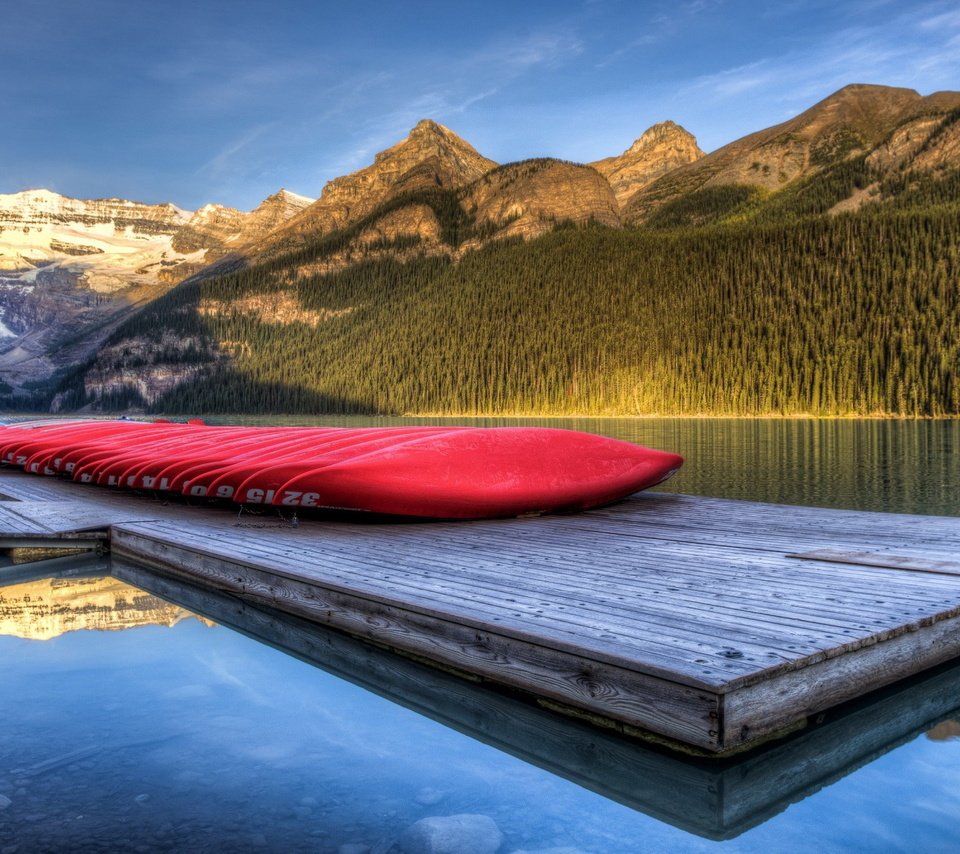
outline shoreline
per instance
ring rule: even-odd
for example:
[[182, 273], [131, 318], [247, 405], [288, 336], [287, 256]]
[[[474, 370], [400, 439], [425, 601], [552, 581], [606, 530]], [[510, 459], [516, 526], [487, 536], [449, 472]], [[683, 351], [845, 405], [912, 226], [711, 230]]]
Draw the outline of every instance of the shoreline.
[[2, 417], [15, 421], [55, 418], [113, 419], [125, 416], [134, 419], [170, 418], [175, 419], [200, 418], [216, 420], [223, 419], [263, 419], [280, 418], [299, 419], [416, 419], [473, 420], [492, 420], [496, 419], [541, 421], [548, 420], [628, 420], [663, 421], [676, 420], [699, 421], [843, 421], [960, 422], [960, 413], [934, 416], [883, 414], [820, 415], [805, 413], [781, 414], [570, 414], [490, 413], [486, 414], [416, 413], [389, 414], [377, 413], [242, 413], [147, 413], [143, 411], [116, 411], [112, 412], [79, 412], [37, 413], [15, 412], [0, 413]]

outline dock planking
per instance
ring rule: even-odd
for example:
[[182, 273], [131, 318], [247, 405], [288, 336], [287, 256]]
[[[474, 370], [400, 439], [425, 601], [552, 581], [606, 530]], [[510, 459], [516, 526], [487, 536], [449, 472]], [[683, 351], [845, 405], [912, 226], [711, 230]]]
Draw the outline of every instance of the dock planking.
[[937, 668], [821, 714], [813, 725], [766, 746], [725, 759], [691, 757], [650, 746], [554, 713], [514, 693], [502, 692], [427, 666], [295, 616], [153, 572], [115, 557], [111, 566], [111, 575], [296, 657], [319, 668], [627, 806], [704, 837], [718, 840], [734, 838], [802, 799], [945, 720], [956, 720], [960, 698], [960, 667], [955, 663]]
[[[113, 553], [163, 572], [290, 613], [444, 667], [530, 694], [556, 709], [713, 755], [732, 753], [803, 726], [812, 715], [960, 655], [960, 576], [953, 570], [960, 554], [960, 518], [924, 517], [780, 506], [648, 492], [608, 508], [572, 516], [459, 523], [383, 524], [309, 520], [294, 529], [266, 516], [237, 528], [235, 512], [172, 504], [51, 480], [45, 487], [108, 521]], [[15, 497], [25, 475], [0, 473], [0, 493]]]

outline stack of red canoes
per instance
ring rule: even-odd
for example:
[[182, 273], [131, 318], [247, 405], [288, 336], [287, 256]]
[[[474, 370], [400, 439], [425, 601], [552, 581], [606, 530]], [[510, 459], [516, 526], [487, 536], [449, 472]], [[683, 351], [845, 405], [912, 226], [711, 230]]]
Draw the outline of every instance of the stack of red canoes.
[[444, 519], [507, 517], [532, 513], [577, 511], [607, 504], [665, 480], [681, 467], [682, 457], [618, 440], [574, 431], [543, 428], [394, 427], [382, 428], [239, 427], [126, 421], [77, 421], [73, 422], [38, 422], [0, 427], [0, 461], [42, 475], [68, 475], [79, 482], [229, 500], [239, 504], [259, 504], [370, 512], [379, 514]]

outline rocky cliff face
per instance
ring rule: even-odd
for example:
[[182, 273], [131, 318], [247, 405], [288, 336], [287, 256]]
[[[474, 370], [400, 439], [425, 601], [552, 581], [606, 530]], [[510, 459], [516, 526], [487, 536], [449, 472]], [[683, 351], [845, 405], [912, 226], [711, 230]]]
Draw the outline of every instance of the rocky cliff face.
[[0, 634], [35, 640], [48, 640], [75, 630], [119, 630], [148, 625], [172, 626], [195, 615], [181, 608], [110, 577], [73, 579], [48, 579], [0, 588]]
[[620, 155], [603, 159], [589, 164], [607, 178], [618, 201], [622, 205], [635, 193], [672, 170], [700, 159], [704, 154], [697, 144], [695, 137], [682, 127], [671, 121], [666, 121], [653, 126], [646, 131], [624, 152]]
[[204, 262], [209, 263], [218, 259], [228, 252], [253, 244], [312, 204], [314, 200], [282, 189], [266, 199], [254, 210], [246, 212], [216, 204], [208, 204], [197, 210], [173, 237], [172, 246], [175, 251], [186, 253], [204, 250]]
[[192, 214], [170, 204], [149, 205], [117, 199], [77, 200], [45, 190], [34, 190], [0, 196], [0, 379], [14, 388], [43, 379], [59, 367], [76, 364], [98, 348], [115, 326], [137, 308], [212, 261], [257, 240], [311, 203], [309, 199], [282, 190], [248, 213], [210, 204]]
[[[910, 137], [909, 124], [914, 123], [914, 137], [920, 136], [924, 128], [930, 133], [944, 118], [946, 113], [960, 106], [960, 93], [936, 93], [925, 98], [913, 90], [871, 85], [854, 84], [840, 90], [789, 121], [744, 137], [688, 165], [677, 168], [634, 194], [624, 206], [625, 219], [642, 222], [660, 205], [702, 188], [730, 185], [748, 185], [776, 191], [840, 161], [868, 153], [887, 144], [899, 130], [904, 134], [894, 148], [900, 151], [904, 138]], [[878, 164], [885, 155], [878, 155]]]
[[292, 218], [257, 247], [262, 254], [292, 247], [308, 238], [328, 233], [365, 217], [385, 202], [404, 192], [420, 189], [440, 187], [450, 189], [464, 187], [494, 167], [496, 163], [481, 155], [471, 146], [447, 128], [430, 120], [423, 120], [416, 125], [405, 139], [376, 155], [373, 164], [349, 175], [334, 179], [326, 185], [317, 201]]
[[528, 239], [551, 230], [561, 223], [585, 224], [590, 221], [612, 226], [620, 225], [618, 204], [610, 185], [601, 175], [589, 167], [552, 159], [536, 159], [503, 166], [489, 172], [465, 190], [461, 204], [475, 218], [476, 230], [481, 236], [470, 241], [464, 248], [474, 248], [487, 240], [519, 236]]

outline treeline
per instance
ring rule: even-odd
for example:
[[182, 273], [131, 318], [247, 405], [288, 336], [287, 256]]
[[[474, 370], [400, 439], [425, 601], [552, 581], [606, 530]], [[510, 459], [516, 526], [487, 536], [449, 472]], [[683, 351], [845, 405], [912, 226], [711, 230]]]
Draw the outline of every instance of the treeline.
[[[697, 228], [647, 229], [567, 228], [525, 244], [493, 244], [454, 263], [437, 258], [367, 261], [340, 272], [288, 282], [283, 261], [174, 289], [115, 333], [114, 346], [130, 338], [162, 338], [164, 330], [208, 347], [210, 368], [156, 401], [154, 410], [171, 412], [328, 413], [775, 414], [940, 416], [960, 413], [960, 215], [950, 206], [923, 210], [883, 210], [834, 217], [814, 216], [795, 222], [745, 222]], [[240, 297], [278, 291], [327, 319], [314, 323], [277, 323], [238, 304]]]

